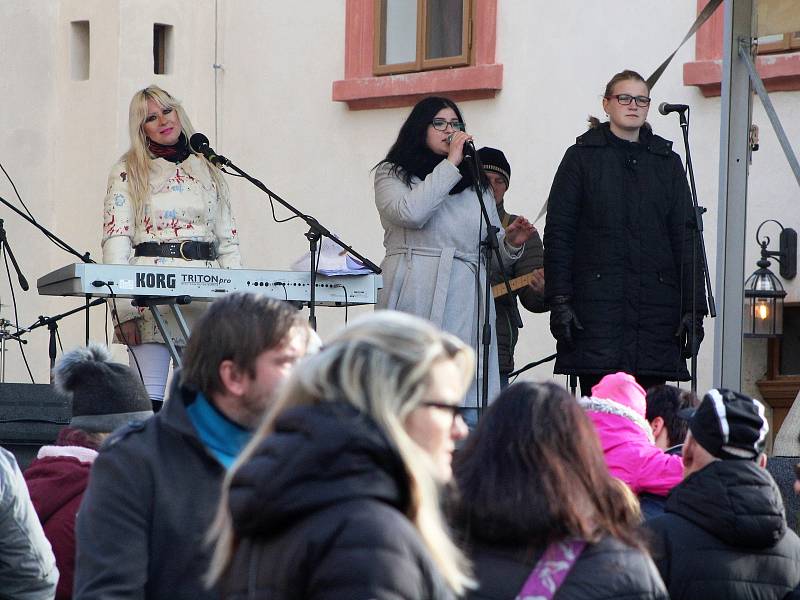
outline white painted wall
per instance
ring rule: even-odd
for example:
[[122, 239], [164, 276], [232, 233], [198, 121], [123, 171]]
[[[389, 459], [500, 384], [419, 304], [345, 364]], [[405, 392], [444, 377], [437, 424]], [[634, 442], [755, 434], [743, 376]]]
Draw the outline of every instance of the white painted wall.
[[[0, 162], [10, 171], [35, 215], [75, 246], [99, 255], [102, 201], [109, 167], [128, 146], [127, 107], [132, 92], [155, 81], [183, 100], [197, 130], [206, 132], [216, 148], [273, 190], [317, 218], [378, 263], [382, 257], [382, 232], [374, 206], [370, 168], [385, 155], [409, 109], [349, 111], [346, 105], [331, 101], [331, 84], [344, 73], [345, 1], [307, 0], [300, 4], [265, 0], [41, 0], [7, 0], [0, 4], [0, 57], [6, 70], [0, 81]], [[503, 0], [498, 3], [497, 61], [505, 65], [504, 87], [495, 99], [460, 104], [478, 144], [503, 148], [512, 164], [513, 180], [506, 200], [510, 209], [534, 217], [544, 202], [563, 152], [584, 129], [587, 114], [602, 115], [600, 99], [606, 80], [622, 68], [633, 68], [647, 76], [678, 43], [695, 17], [695, 1], [616, 3]], [[675, 150], [683, 154], [677, 116], [660, 117], [654, 108], [662, 101], [691, 104], [693, 152], [700, 202], [707, 207], [706, 240], [714, 280], [719, 152], [720, 102], [682, 84], [682, 64], [694, 58], [693, 39], [681, 50], [652, 93], [654, 100], [650, 121], [658, 134], [675, 141]], [[245, 265], [254, 268], [284, 268], [308, 248], [301, 222], [274, 224], [266, 197], [251, 186], [232, 179], [233, 205], [240, 229]], [[754, 269], [758, 249], [753, 240], [756, 225], [768, 217], [798, 229], [797, 187], [757, 100], [753, 118], [761, 127], [761, 150], [755, 154], [751, 177], [748, 271]], [[30, 281], [72, 260], [3, 207], [11, 242]], [[84, 19], [91, 20], [91, 75], [88, 81], [69, 80], [69, 21]], [[546, 315], [526, 315], [517, 357], [519, 365], [554, 352]], [[174, 73], [152, 75], [152, 24], [173, 24]], [[18, 298], [21, 324], [77, 306], [76, 299], [45, 299], [31, 291]], [[800, 138], [798, 93], [775, 93], [773, 99], [792, 140]], [[47, 334], [40, 331], [29, 336], [28, 352], [38, 382], [47, 375]], [[700, 390], [711, 387], [713, 323], [706, 323], [706, 340], [701, 351]], [[82, 343], [83, 322], [72, 316], [61, 328], [65, 348]], [[343, 310], [322, 308], [319, 312], [323, 338], [344, 323]], [[7, 381], [26, 381], [18, 349], [9, 350]], [[760, 351], [746, 347], [747, 373], [758, 379]], [[94, 309], [93, 339], [103, 340], [102, 309]], [[552, 363], [532, 371], [527, 377], [541, 379], [551, 375]], [[216, 101], [214, 80], [215, 6], [218, 43]], [[787, 282], [791, 300], [799, 300], [800, 286]], [[11, 187], [0, 180], [0, 196], [12, 199]], [[0, 284], [0, 302], [8, 304], [7, 283]], [[0, 315], [10, 319], [10, 307], [0, 307]], [[351, 309], [350, 316], [368, 309]]]

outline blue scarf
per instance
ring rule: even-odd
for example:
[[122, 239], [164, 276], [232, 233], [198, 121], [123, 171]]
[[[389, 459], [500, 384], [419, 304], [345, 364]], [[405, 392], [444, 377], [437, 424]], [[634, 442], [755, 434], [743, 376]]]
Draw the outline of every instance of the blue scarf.
[[191, 421], [195, 428], [202, 443], [226, 469], [229, 469], [244, 447], [250, 441], [253, 432], [244, 428], [230, 420], [214, 407], [202, 393], [198, 392], [195, 401], [187, 407], [187, 412]]

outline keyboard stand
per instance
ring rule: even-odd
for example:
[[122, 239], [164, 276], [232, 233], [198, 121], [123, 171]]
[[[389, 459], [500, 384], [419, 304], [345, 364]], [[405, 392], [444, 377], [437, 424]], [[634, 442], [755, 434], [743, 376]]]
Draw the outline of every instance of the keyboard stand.
[[190, 331], [179, 305], [185, 305], [191, 303], [192, 297], [183, 295], [185, 296], [167, 297], [147, 297], [139, 296], [135, 298], [133, 304], [136, 306], [148, 308], [151, 312], [158, 328], [173, 360], [174, 367], [179, 369], [182, 365], [181, 356], [168, 331], [162, 315], [158, 307], [161, 306], [169, 306], [175, 319], [184, 342], [188, 343]]

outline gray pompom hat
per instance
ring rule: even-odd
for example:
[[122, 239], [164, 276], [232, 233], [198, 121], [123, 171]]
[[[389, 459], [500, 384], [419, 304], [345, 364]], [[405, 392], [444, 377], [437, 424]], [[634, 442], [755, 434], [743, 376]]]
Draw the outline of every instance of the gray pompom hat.
[[54, 368], [54, 381], [56, 389], [72, 399], [72, 415], [69, 426], [91, 432], [108, 433], [120, 426], [133, 422], [145, 420], [153, 415], [151, 400], [143, 384], [134, 371], [124, 364], [113, 362], [110, 351], [103, 345], [92, 343], [88, 346], [77, 348], [65, 354]]

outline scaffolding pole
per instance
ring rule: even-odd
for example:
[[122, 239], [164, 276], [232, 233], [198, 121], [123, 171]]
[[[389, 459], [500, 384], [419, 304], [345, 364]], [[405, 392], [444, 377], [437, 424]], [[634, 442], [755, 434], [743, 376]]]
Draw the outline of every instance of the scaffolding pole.
[[714, 354], [714, 385], [741, 390], [744, 279], [745, 275], [745, 251], [747, 200], [747, 184], [750, 152], [749, 139], [752, 105], [751, 83], [747, 68], [739, 53], [740, 43], [750, 44], [753, 38], [754, 0], [728, 0], [723, 3], [724, 15], [723, 57], [721, 103], [720, 171], [718, 213], [716, 290], [721, 308], [715, 327]]

